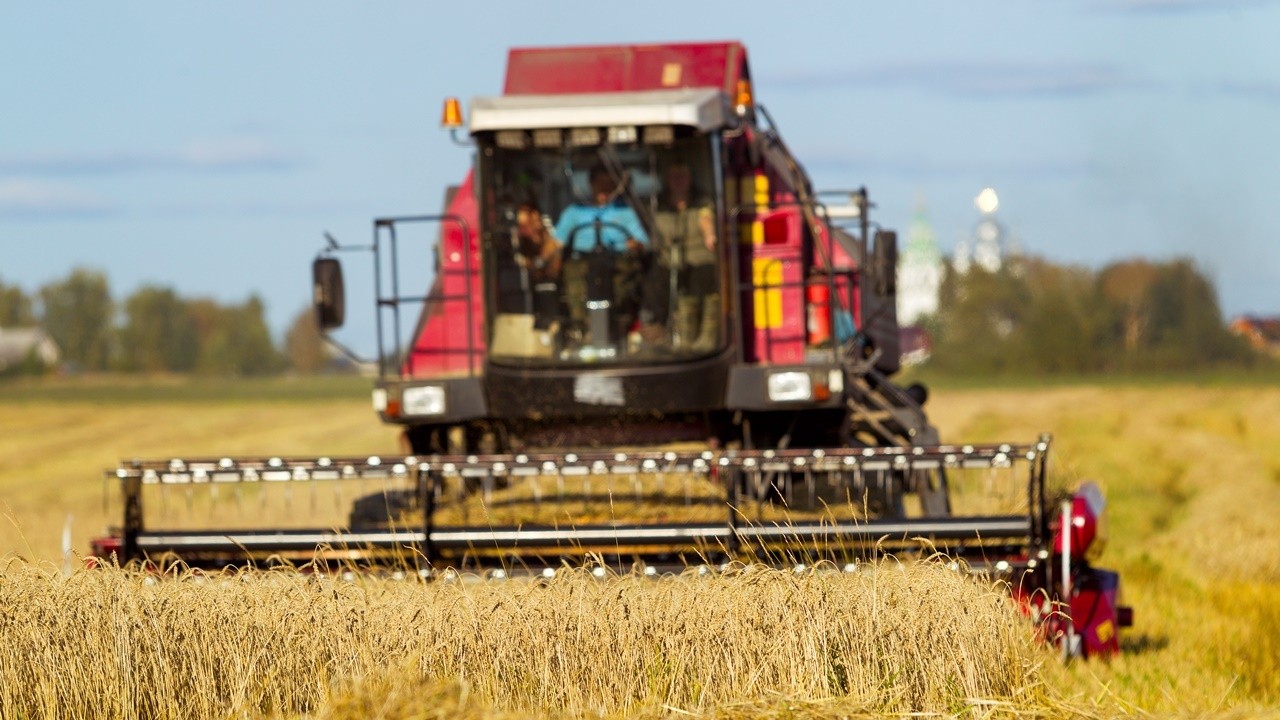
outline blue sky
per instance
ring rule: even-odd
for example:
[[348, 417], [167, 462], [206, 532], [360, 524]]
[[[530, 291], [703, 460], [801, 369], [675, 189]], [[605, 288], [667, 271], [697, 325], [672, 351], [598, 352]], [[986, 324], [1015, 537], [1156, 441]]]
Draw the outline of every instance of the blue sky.
[[[0, 277], [32, 290], [80, 265], [104, 270], [118, 299], [147, 282], [232, 303], [256, 292], [266, 300], [271, 326], [280, 332], [309, 299], [309, 263], [327, 230], [345, 242], [368, 242], [374, 216], [436, 212], [445, 186], [462, 178], [470, 156], [437, 127], [442, 98], [498, 94], [509, 46], [740, 38], [749, 49], [758, 94], [821, 188], [869, 187], [881, 223], [905, 229], [921, 197], [945, 252], [979, 219], [971, 199], [986, 185], [1000, 191], [1002, 218], [1028, 252], [1094, 267], [1122, 257], [1191, 255], [1217, 280], [1225, 312], [1280, 312], [1280, 3], [1261, 0], [1022, 0], [1014, 2], [819, 3], [360, 3], [8, 3], [0, 13]], [[347, 339], [368, 352], [373, 317], [364, 258], [351, 258]]]

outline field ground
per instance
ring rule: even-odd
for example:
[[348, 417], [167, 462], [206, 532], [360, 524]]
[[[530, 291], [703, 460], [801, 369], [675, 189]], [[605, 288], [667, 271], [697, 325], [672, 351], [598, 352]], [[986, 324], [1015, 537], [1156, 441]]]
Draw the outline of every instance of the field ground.
[[[1186, 379], [1136, 383], [1057, 384], [1039, 389], [1029, 382], [991, 389], [968, 383], [941, 384], [927, 407], [947, 441], [1029, 441], [1046, 430], [1054, 435], [1053, 472], [1068, 480], [1095, 479], [1107, 493], [1111, 540], [1101, 563], [1121, 572], [1127, 602], [1135, 608], [1136, 624], [1124, 638], [1125, 654], [1110, 663], [1045, 664], [1043, 682], [1100, 716], [1119, 713], [1280, 715], [1280, 487], [1280, 386], [1270, 382], [1217, 380], [1201, 384]], [[0, 530], [0, 555], [60, 564], [63, 530], [70, 523], [72, 545], [77, 551], [116, 516], [104, 510], [102, 472], [122, 458], [191, 455], [281, 455], [394, 453], [396, 432], [379, 424], [369, 406], [366, 382], [356, 378], [243, 382], [84, 380], [0, 386]]]

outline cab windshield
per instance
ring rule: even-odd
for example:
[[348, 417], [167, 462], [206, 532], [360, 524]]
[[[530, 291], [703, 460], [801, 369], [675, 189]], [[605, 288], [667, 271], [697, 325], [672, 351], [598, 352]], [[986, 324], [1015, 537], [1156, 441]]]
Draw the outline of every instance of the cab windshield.
[[613, 142], [590, 142], [606, 135], [605, 130], [502, 131], [479, 139], [481, 223], [486, 242], [484, 268], [490, 357], [500, 362], [535, 365], [654, 362], [710, 354], [722, 347], [721, 299], [723, 242], [720, 230], [713, 137], [671, 129], [655, 143], [648, 132], [631, 131]]

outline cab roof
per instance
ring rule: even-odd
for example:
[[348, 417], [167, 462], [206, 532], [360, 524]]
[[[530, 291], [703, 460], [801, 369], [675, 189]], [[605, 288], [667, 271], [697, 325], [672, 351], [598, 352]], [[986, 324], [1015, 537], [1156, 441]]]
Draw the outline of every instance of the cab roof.
[[473, 133], [494, 130], [617, 126], [678, 125], [693, 127], [703, 132], [727, 126], [733, 116], [727, 105], [728, 98], [717, 89], [701, 88], [598, 93], [569, 95], [541, 94], [474, 98], [471, 103], [469, 130]]

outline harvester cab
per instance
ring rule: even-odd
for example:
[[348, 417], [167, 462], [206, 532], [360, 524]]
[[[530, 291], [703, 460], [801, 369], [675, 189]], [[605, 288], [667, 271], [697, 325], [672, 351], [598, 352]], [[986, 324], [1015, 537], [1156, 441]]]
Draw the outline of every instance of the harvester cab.
[[[938, 442], [921, 409], [922, 391], [904, 392], [888, 379], [898, 368], [898, 329], [895, 312], [896, 236], [885, 229], [872, 234], [867, 193], [861, 189], [844, 193], [838, 209], [824, 204], [753, 93], [745, 49], [737, 43], [512, 50], [504, 95], [472, 99], [467, 121], [476, 164], [439, 215], [378, 219], [373, 243], [378, 289], [380, 375], [373, 403], [385, 421], [404, 425], [406, 449], [416, 454], [496, 452], [570, 447], [603, 448], [686, 441], [727, 448], [917, 445]], [[399, 294], [422, 270], [396, 268], [403, 228], [433, 222], [439, 229], [438, 268], [429, 294]], [[323, 326], [334, 326], [335, 273], [318, 265], [316, 291]], [[445, 123], [458, 128], [464, 120], [459, 104], [447, 103]], [[404, 338], [397, 330], [408, 315], [419, 318]], [[945, 512], [944, 498], [930, 499], [934, 513]]]
[[[213, 565], [283, 557], [408, 564], [429, 575], [443, 568], [554, 568], [567, 560], [625, 569], [718, 564], [750, 559], [856, 569], [861, 560], [885, 552], [945, 551], [967, 565], [1003, 575], [1045, 624], [1080, 586], [1088, 563], [1053, 543], [1060, 520], [1046, 484], [1047, 437], [1028, 444], [944, 445], [924, 413], [925, 389], [897, 386], [896, 235], [872, 225], [866, 189], [819, 194], [754, 95], [745, 47], [731, 43], [512, 49], [503, 94], [472, 99], [466, 118], [456, 100], [446, 103], [444, 124], [456, 133], [465, 124], [476, 162], [439, 214], [378, 218], [371, 245], [379, 347], [373, 405], [383, 420], [405, 428], [397, 458], [223, 458], [130, 463], [111, 472], [123, 488], [125, 525], [107, 544], [128, 559], [171, 555]], [[294, 504], [270, 517], [271, 530], [157, 529], [143, 512], [145, 494], [173, 485], [226, 487], [239, 507], [267, 508], [272, 489], [307, 486], [315, 509], [317, 480], [332, 483], [338, 516], [304, 525]], [[326, 331], [343, 325], [345, 296], [337, 244], [332, 241], [313, 265], [317, 320]], [[406, 233], [426, 225], [436, 234], [434, 281], [422, 295], [426, 267], [401, 267]], [[1115, 592], [1097, 594], [1115, 608]]]

